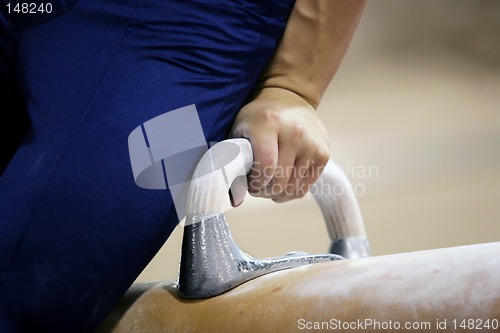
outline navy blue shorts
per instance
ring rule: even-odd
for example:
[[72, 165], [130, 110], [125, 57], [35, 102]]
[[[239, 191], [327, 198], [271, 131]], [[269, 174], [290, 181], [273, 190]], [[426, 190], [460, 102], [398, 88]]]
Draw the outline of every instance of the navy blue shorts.
[[[0, 64], [2, 161], [8, 162], [0, 178], [0, 332], [14, 332], [36, 328], [37, 332], [76, 332], [93, 330], [162, 246], [178, 222], [169, 190], [147, 190], [137, 186], [132, 173], [127, 142], [130, 133], [146, 121], [171, 110], [195, 104], [207, 143], [226, 139], [236, 114], [250, 94], [282, 35], [293, 1], [241, 0], [228, 1], [216, 0], [177, 1], [139, 0], [105, 1], [90, 0], [70, 1], [52, 1], [54, 8], [52, 14], [9, 14], [3, 1], [1, 16]], [[16, 129], [17, 135], [6, 134], [6, 128]], [[177, 124], [179, 135], [183, 135], [183, 124]]]

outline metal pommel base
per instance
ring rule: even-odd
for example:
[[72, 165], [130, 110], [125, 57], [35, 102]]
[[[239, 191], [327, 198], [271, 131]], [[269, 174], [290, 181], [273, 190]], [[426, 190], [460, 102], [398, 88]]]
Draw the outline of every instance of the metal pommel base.
[[329, 253], [333, 254], [337, 254], [341, 256], [349, 259], [362, 258], [371, 256], [371, 253], [369, 243], [367, 239], [362, 237], [347, 237], [332, 241], [330, 245]]
[[260, 276], [280, 270], [292, 268], [313, 263], [343, 259], [340, 255], [326, 254], [311, 255], [299, 253], [294, 253], [279, 257], [260, 259], [253, 258], [242, 251], [237, 245], [231, 235], [224, 214], [212, 214], [190, 218], [190, 223], [185, 226], [182, 249], [182, 256], [178, 286], [178, 291], [180, 296], [187, 299], [195, 299], [211, 297], [221, 294], [243, 283]]
[[223, 213], [231, 208], [228, 193], [235, 179], [245, 179], [253, 164], [253, 152], [250, 142], [245, 139], [231, 139], [216, 144], [208, 150], [199, 162], [193, 175], [188, 194], [178, 287], [178, 292], [181, 297], [189, 299], [206, 298], [221, 294], [245, 282], [268, 273], [314, 263], [343, 259], [342, 253], [346, 259], [368, 256], [369, 250], [360, 210], [348, 179], [339, 167], [333, 161], [329, 161], [316, 182], [312, 186], [313, 194], [323, 214], [330, 237], [334, 242], [334, 254], [326, 254], [312, 255], [296, 252], [280, 257], [261, 259], [255, 259], [243, 252], [233, 240]]

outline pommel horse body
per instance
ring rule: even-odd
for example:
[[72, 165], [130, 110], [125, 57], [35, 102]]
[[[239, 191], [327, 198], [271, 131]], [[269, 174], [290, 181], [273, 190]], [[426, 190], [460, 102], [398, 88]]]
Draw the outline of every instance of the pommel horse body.
[[[235, 178], [247, 175], [253, 161], [251, 146], [246, 139], [231, 139], [215, 145], [204, 155], [195, 171], [189, 192], [179, 280], [134, 284], [115, 307], [97, 331], [115, 333], [146, 332], [298, 332], [335, 330], [369, 332], [410, 331], [449, 332], [500, 331], [500, 242], [371, 257], [359, 206], [344, 173], [331, 160], [311, 190], [322, 211], [332, 243], [329, 254], [309, 255], [302, 253], [294, 253], [275, 258], [256, 259], [243, 252], [233, 240], [223, 214], [230, 206], [228, 191]], [[344, 191], [328, 191], [335, 186], [342, 186]]]

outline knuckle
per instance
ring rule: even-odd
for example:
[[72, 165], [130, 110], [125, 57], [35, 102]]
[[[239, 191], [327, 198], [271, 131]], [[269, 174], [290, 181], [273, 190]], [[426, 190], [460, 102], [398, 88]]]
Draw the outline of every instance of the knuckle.
[[268, 169], [270, 168], [273, 169], [275, 168], [277, 161], [277, 157], [273, 152], [273, 148], [271, 145], [267, 144], [263, 144], [259, 146], [258, 153], [256, 153], [255, 160], [253, 166], [253, 168], [261, 170]]
[[302, 124], [298, 123], [291, 125], [290, 134], [290, 136], [293, 143], [295, 144], [299, 142], [303, 139], [304, 133], [304, 127]]
[[270, 108], [268, 108], [262, 112], [262, 116], [263, 120], [269, 123], [279, 123], [282, 121], [282, 117], [280, 112], [276, 112], [274, 109]]
[[315, 158], [314, 158], [316, 166], [317, 165], [324, 166], [328, 161], [330, 158], [330, 154], [329, 150], [325, 147], [318, 146], [315, 152]]

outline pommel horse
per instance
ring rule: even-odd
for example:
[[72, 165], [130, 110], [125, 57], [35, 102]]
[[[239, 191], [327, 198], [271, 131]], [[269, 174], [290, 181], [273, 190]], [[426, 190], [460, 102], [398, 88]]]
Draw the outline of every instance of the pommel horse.
[[[127, 333], [132, 332], [274, 332], [350, 331], [369, 332], [413, 331], [450, 332], [500, 331], [500, 242], [371, 257], [360, 210], [348, 180], [341, 170], [331, 160], [311, 190], [323, 214], [331, 240], [330, 254], [310, 255], [298, 252], [275, 258], [256, 259], [243, 252], [233, 240], [223, 214], [230, 206], [228, 191], [235, 178], [247, 175], [253, 161], [252, 148], [246, 139], [234, 139], [215, 144], [201, 159], [195, 171], [189, 191], [181, 258], [179, 281], [163, 281], [134, 284], [113, 309], [97, 332]], [[328, 191], [335, 186], [342, 186], [344, 191]]]

